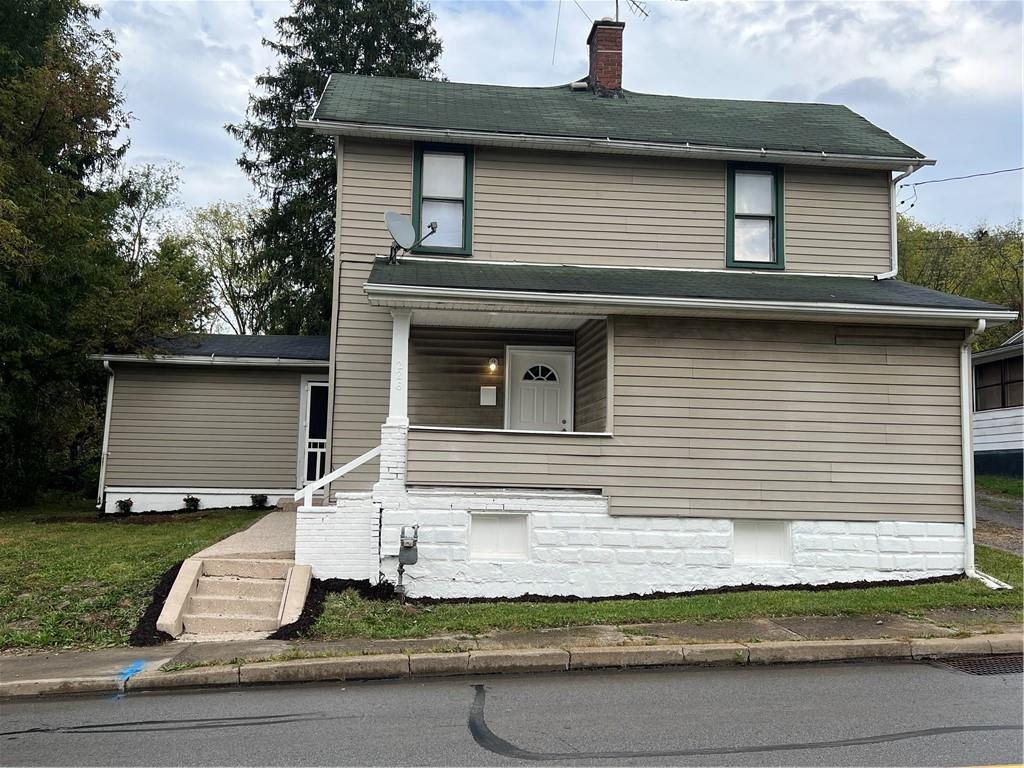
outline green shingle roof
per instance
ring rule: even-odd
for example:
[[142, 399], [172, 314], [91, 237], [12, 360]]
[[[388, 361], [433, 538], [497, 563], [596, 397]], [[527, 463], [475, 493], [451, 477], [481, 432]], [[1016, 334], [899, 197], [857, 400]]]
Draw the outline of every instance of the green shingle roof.
[[761, 149], [896, 158], [921, 159], [923, 155], [842, 105], [706, 99], [624, 92], [623, 98], [601, 98], [588, 91], [571, 91], [568, 85], [552, 87], [514, 87], [339, 74], [332, 74], [313, 116], [314, 120], [410, 128], [462, 130], [566, 138], [608, 139], [719, 147], [734, 149]]
[[528, 292], [540, 294], [544, 292], [646, 297], [801, 303], [840, 303], [989, 312], [1004, 308], [984, 302], [940, 292], [893, 279], [875, 280], [865, 278], [730, 272], [708, 272], [619, 268], [593, 268], [553, 265], [477, 263], [470, 261], [404, 259], [398, 264], [388, 264], [385, 259], [375, 261], [367, 282], [371, 286], [400, 286]]

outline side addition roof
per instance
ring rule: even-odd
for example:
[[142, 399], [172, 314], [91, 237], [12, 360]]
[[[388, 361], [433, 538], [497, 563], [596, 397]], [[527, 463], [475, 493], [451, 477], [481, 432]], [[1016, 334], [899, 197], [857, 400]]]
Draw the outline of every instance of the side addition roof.
[[1017, 313], [988, 303], [943, 293], [896, 280], [872, 280], [863, 278], [729, 272], [487, 263], [449, 260], [404, 258], [398, 265], [376, 260], [364, 288], [372, 301], [379, 304], [421, 301], [449, 303], [460, 300], [481, 302], [536, 303], [569, 307], [620, 307], [657, 309], [680, 312], [728, 314], [755, 313], [762, 315], [872, 317], [910, 320], [914, 319], [965, 324], [983, 317], [994, 324], [1014, 319]]
[[197, 334], [188, 336], [156, 338], [150, 345], [150, 354], [114, 354], [96, 355], [96, 359], [116, 361], [161, 362], [254, 365], [286, 365], [294, 367], [322, 367], [328, 365], [330, 341], [328, 336]]
[[885, 159], [894, 167], [931, 163], [923, 154], [842, 105], [691, 98], [624, 91], [622, 98], [598, 97], [588, 90], [572, 90], [568, 85], [549, 87], [514, 87], [339, 74], [332, 75], [310, 121], [301, 122], [304, 126], [325, 129], [346, 126], [357, 135], [373, 127], [408, 131], [412, 137], [426, 138], [429, 131], [435, 140], [486, 143], [487, 137], [590, 140], [590, 151], [601, 151], [601, 142], [621, 142], [696, 150], [701, 148], [766, 153], [784, 152], [810, 154], [823, 161], [834, 156]]

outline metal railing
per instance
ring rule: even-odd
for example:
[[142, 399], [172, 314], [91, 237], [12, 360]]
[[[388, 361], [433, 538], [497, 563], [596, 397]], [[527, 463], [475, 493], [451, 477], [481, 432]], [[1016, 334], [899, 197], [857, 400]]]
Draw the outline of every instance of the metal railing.
[[327, 474], [318, 480], [305, 486], [294, 494], [293, 498], [297, 501], [302, 499], [302, 506], [312, 506], [313, 494], [318, 490], [380, 455], [382, 446], [378, 445], [355, 459]]

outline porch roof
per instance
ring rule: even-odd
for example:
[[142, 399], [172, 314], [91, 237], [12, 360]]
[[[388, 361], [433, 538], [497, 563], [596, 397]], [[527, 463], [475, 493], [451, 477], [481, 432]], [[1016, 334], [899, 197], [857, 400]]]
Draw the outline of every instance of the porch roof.
[[630, 307], [655, 307], [678, 310], [737, 310], [855, 315], [890, 315], [963, 320], [984, 318], [992, 323], [1013, 320], [1015, 313], [1003, 307], [918, 286], [893, 279], [877, 280], [866, 278], [793, 274], [549, 265], [405, 257], [399, 264], [388, 264], [384, 258], [376, 260], [364, 288], [372, 300], [381, 303], [430, 299], [448, 304], [455, 300]]

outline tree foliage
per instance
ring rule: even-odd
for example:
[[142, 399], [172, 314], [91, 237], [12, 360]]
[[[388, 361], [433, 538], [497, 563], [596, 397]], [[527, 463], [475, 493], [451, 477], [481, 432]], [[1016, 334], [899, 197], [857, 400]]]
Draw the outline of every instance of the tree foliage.
[[252, 202], [236, 203], [220, 202], [190, 211], [183, 238], [195, 263], [202, 266], [210, 276], [217, 306], [216, 313], [221, 322], [236, 334], [259, 334], [267, 331], [269, 322], [268, 301], [271, 285], [266, 262], [262, 257], [262, 247], [256, 232], [256, 224], [260, 212]]
[[975, 344], [976, 350], [995, 346], [1021, 329], [1022, 296], [1024, 289], [1022, 282], [1022, 266], [1024, 262], [1024, 223], [1019, 219], [1007, 225], [993, 228], [980, 226], [966, 233], [946, 228], [930, 228], [910, 217], [900, 216], [898, 222], [899, 279], [945, 292], [985, 301], [1013, 309], [1019, 313], [1016, 321], [990, 329], [980, 335]]
[[336, 180], [332, 139], [295, 127], [296, 120], [310, 117], [331, 72], [419, 78], [437, 77], [441, 44], [433, 27], [434, 17], [422, 0], [294, 0], [291, 14], [276, 21], [277, 39], [263, 41], [277, 56], [277, 64], [256, 79], [260, 93], [251, 95], [245, 122], [225, 127], [245, 147], [239, 163], [269, 205], [258, 221], [258, 232], [273, 290], [269, 300], [269, 329], [283, 333], [328, 333], [332, 291], [334, 208]]
[[38, 488], [61, 483], [81, 488], [97, 465], [105, 384], [101, 368], [86, 355], [110, 349], [136, 349], [153, 335], [195, 328], [198, 302], [193, 294], [203, 275], [167, 244], [154, 249], [135, 265], [125, 260], [116, 229], [129, 201], [125, 189], [103, 182], [115, 172], [126, 147], [118, 135], [129, 121], [116, 85], [118, 57], [112, 35], [93, 26], [98, 10], [77, 0], [6, 0], [0, 7], [0, 72], [0, 504], [28, 500]]

